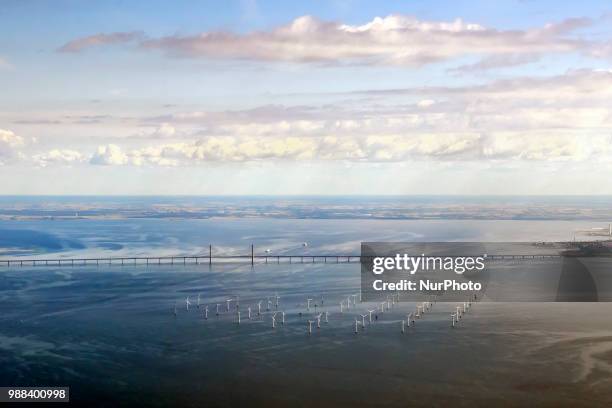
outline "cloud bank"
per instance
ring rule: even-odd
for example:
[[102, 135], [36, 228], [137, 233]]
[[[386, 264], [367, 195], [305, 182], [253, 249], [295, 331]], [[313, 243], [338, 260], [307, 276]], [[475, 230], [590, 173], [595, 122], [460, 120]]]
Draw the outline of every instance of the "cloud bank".
[[369, 163], [417, 161], [427, 160], [448, 161], [486, 160], [491, 161], [540, 161], [555, 162], [591, 160], [610, 160], [612, 151], [612, 136], [582, 137], [571, 135], [557, 135], [543, 134], [536, 137], [512, 133], [502, 133], [495, 135], [469, 134], [425, 134], [409, 137], [398, 135], [354, 137], [337, 137], [331, 136], [316, 138], [285, 137], [279, 138], [253, 137], [208, 137], [189, 142], [160, 144], [126, 151], [115, 145], [100, 146], [90, 159], [91, 164], [102, 165], [167, 166], [194, 165], [210, 163], [233, 163], [267, 161], [340, 161]]
[[577, 38], [573, 34], [578, 30], [594, 23], [588, 18], [573, 18], [535, 28], [522, 30], [500, 30], [457, 19], [452, 21], [426, 21], [404, 15], [390, 15], [384, 18], [378, 17], [362, 25], [352, 25], [321, 20], [307, 15], [295, 19], [289, 23], [269, 30], [241, 34], [220, 31], [206, 32], [193, 35], [174, 35], [155, 38], [144, 38], [143, 33], [131, 32], [101, 33], [70, 41], [58, 49], [63, 52], [79, 52], [91, 47], [107, 44], [138, 42], [138, 48], [146, 50], [159, 50], [170, 56], [186, 58], [203, 58], [273, 62], [318, 63], [333, 65], [359, 64], [374, 65], [417, 66], [465, 56], [483, 56], [483, 61], [461, 69], [471, 70], [521, 64], [537, 60], [541, 55], [578, 52], [596, 56], [609, 55], [609, 44], [591, 42]]
[[[589, 161], [612, 163], [612, 114], [608, 106], [612, 97], [612, 72], [605, 70], [577, 70], [553, 77], [533, 78], [528, 77], [497, 81], [484, 85], [468, 85], [461, 87], [430, 87], [358, 91], [340, 95], [344, 103], [336, 105], [268, 105], [244, 110], [176, 112], [168, 115], [132, 118], [129, 123], [141, 129], [133, 136], [81, 150], [59, 145], [52, 151], [35, 154], [31, 159], [40, 166], [87, 163], [110, 166], [195, 166], [210, 163], [239, 163], [273, 161], [338, 161], [360, 163], [396, 162], [425, 160], [443, 162], [463, 161], [482, 162], [536, 161], [541, 162]], [[3, 131], [1, 140], [5, 157], [22, 140], [11, 132]], [[126, 118], [122, 116], [118, 120], [125, 124]], [[106, 116], [103, 121], [114, 119]]]

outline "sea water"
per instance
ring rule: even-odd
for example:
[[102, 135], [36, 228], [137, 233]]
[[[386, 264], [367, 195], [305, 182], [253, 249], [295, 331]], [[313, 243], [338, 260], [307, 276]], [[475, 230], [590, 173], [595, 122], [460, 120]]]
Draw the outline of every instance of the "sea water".
[[[403, 301], [354, 334], [355, 321], [377, 305], [357, 303], [341, 313], [339, 303], [360, 290], [359, 264], [250, 264], [24, 267], [0, 268], [0, 385], [71, 386], [71, 398], [87, 406], [112, 405], [115, 400], [131, 406], [307, 405], [339, 406], [356, 405], [506, 404], [570, 404], [574, 406], [606, 405], [612, 401], [612, 305], [601, 303], [511, 304], [475, 303], [456, 328], [451, 328], [450, 316], [456, 305], [438, 303], [402, 335], [400, 323], [417, 305]], [[218, 254], [247, 254], [251, 244], [261, 253], [269, 248], [271, 254], [358, 254], [361, 241], [431, 241], [454, 240], [491, 241], [566, 240], [589, 222], [580, 221], [458, 221], [270, 219], [87, 219], [5, 220], [0, 225], [4, 240], [18, 232], [13, 246], [4, 246], [4, 257], [152, 256], [206, 254], [210, 243]], [[246, 320], [247, 307], [257, 308], [257, 302], [276, 296], [287, 321], [272, 328], [271, 315], [276, 308]], [[215, 316], [214, 305], [239, 296], [242, 323], [237, 325], [234, 310]], [[317, 304], [317, 313], [329, 311], [329, 321], [308, 335], [307, 321], [315, 317], [314, 305], [307, 311], [308, 298]], [[203, 319], [203, 305], [210, 305], [209, 319]], [[193, 303], [187, 312], [186, 297]], [[199, 293], [200, 309], [195, 305]]]

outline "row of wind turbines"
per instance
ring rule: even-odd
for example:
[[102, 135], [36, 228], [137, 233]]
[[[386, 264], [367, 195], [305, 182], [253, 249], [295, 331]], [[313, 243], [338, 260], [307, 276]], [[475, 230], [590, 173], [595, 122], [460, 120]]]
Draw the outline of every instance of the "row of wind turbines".
[[459, 305], [455, 307], [454, 313], [451, 313], [451, 327], [455, 328], [459, 323], [460, 319], [462, 319], [470, 310], [472, 306], [474, 301], [477, 301], [477, 294], [470, 294], [467, 300], [463, 302]]
[[[278, 324], [285, 326], [287, 314], [285, 310], [279, 310], [280, 302], [280, 296], [275, 294], [255, 303], [256, 307], [248, 306], [245, 313], [240, 307], [240, 296], [229, 297], [224, 301], [210, 305], [202, 303], [201, 294], [193, 301], [189, 295], [184, 300], [186, 313], [194, 309], [200, 311], [203, 319], [208, 320], [211, 305], [216, 317], [230, 314], [237, 325], [241, 324], [244, 319], [249, 321], [258, 320], [263, 321], [265, 316], [270, 316], [269, 322], [272, 328], [276, 328]], [[386, 301], [374, 303], [372, 309], [364, 309], [359, 305], [363, 304], [361, 292], [345, 296], [339, 303], [339, 315], [355, 313], [353, 333], [357, 334], [365, 331], [368, 326], [379, 320], [379, 316], [388, 313], [400, 303], [400, 293], [388, 295]], [[324, 298], [320, 295], [320, 301], [316, 302], [314, 297], [307, 297], [305, 303], [296, 305], [300, 322], [306, 314], [306, 331], [309, 336], [313, 333], [313, 324], [320, 331], [321, 323], [328, 324], [331, 312], [324, 308]], [[421, 319], [432, 310], [438, 299], [435, 295], [429, 297], [427, 301], [418, 303], [415, 310], [406, 313], [404, 318], [399, 321], [402, 334], [416, 325], [417, 320]], [[477, 294], [470, 294], [465, 302], [455, 307], [451, 316], [451, 327], [455, 328], [477, 299]], [[174, 302], [173, 316], [178, 317], [178, 303]], [[371, 301], [367, 304], [372, 306]]]

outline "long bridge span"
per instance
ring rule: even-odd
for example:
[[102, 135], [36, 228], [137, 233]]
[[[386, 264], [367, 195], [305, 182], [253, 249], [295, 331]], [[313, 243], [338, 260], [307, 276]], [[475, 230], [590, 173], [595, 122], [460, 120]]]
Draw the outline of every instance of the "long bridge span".
[[[211, 265], [215, 263], [245, 263], [253, 265], [258, 264], [290, 264], [327, 263], [331, 264], [346, 263], [360, 263], [367, 260], [364, 256], [357, 254], [256, 254], [252, 245], [250, 254], [214, 254], [210, 245], [208, 254], [185, 255], [147, 256], [92, 257], [84, 257], [76, 258], [66, 257], [44, 258], [24, 258], [0, 259], [0, 267], [27, 266], [76, 266], [99, 265], [169, 265], [206, 264]], [[497, 255], [489, 254], [486, 258], [493, 261], [512, 260], [538, 260], [561, 258], [562, 254], [511, 254]]]

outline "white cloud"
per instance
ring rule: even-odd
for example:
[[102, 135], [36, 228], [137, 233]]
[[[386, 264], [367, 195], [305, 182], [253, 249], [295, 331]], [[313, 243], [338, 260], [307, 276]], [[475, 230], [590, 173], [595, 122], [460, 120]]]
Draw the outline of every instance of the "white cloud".
[[163, 123], [153, 132], [152, 137], [165, 138], [169, 138], [175, 135], [176, 131], [176, 130], [173, 126], [168, 123]]
[[33, 155], [32, 160], [40, 167], [46, 167], [50, 165], [56, 164], [63, 165], [70, 165], [79, 163], [84, 161], [85, 157], [79, 152], [74, 150], [66, 149], [53, 149], [47, 152]]
[[190, 142], [162, 144], [135, 149], [123, 153], [118, 146], [101, 147], [91, 160], [92, 164], [122, 165], [129, 164], [140, 166], [145, 165], [172, 166], [212, 163], [275, 161], [336, 161], [359, 162], [398, 162], [418, 160], [451, 161], [480, 161], [484, 160], [505, 161], [581, 161], [595, 159], [612, 160], [612, 136], [582, 137], [574, 135], [541, 134], [537, 135], [505, 132], [493, 135], [484, 135], [476, 133], [438, 133], [414, 135], [403, 135], [339, 137], [332, 136], [320, 137], [209, 137]]
[[24, 139], [13, 132], [9, 130], [0, 129], [0, 165], [4, 164], [11, 159], [15, 157], [19, 156], [17, 149], [24, 145]]
[[422, 108], [426, 108], [431, 106], [435, 104], [436, 103], [435, 100], [429, 99], [422, 99], [424, 100], [420, 100], [417, 104], [418, 107]]
[[96, 152], [91, 156], [90, 161], [91, 164], [100, 165], [122, 165], [128, 163], [128, 158], [126, 154], [124, 154], [119, 146], [113, 144], [109, 144], [105, 146], [99, 146]]
[[17, 135], [13, 132], [9, 130], [0, 129], [0, 143], [8, 147], [12, 148], [23, 145], [24, 141], [23, 138]]

